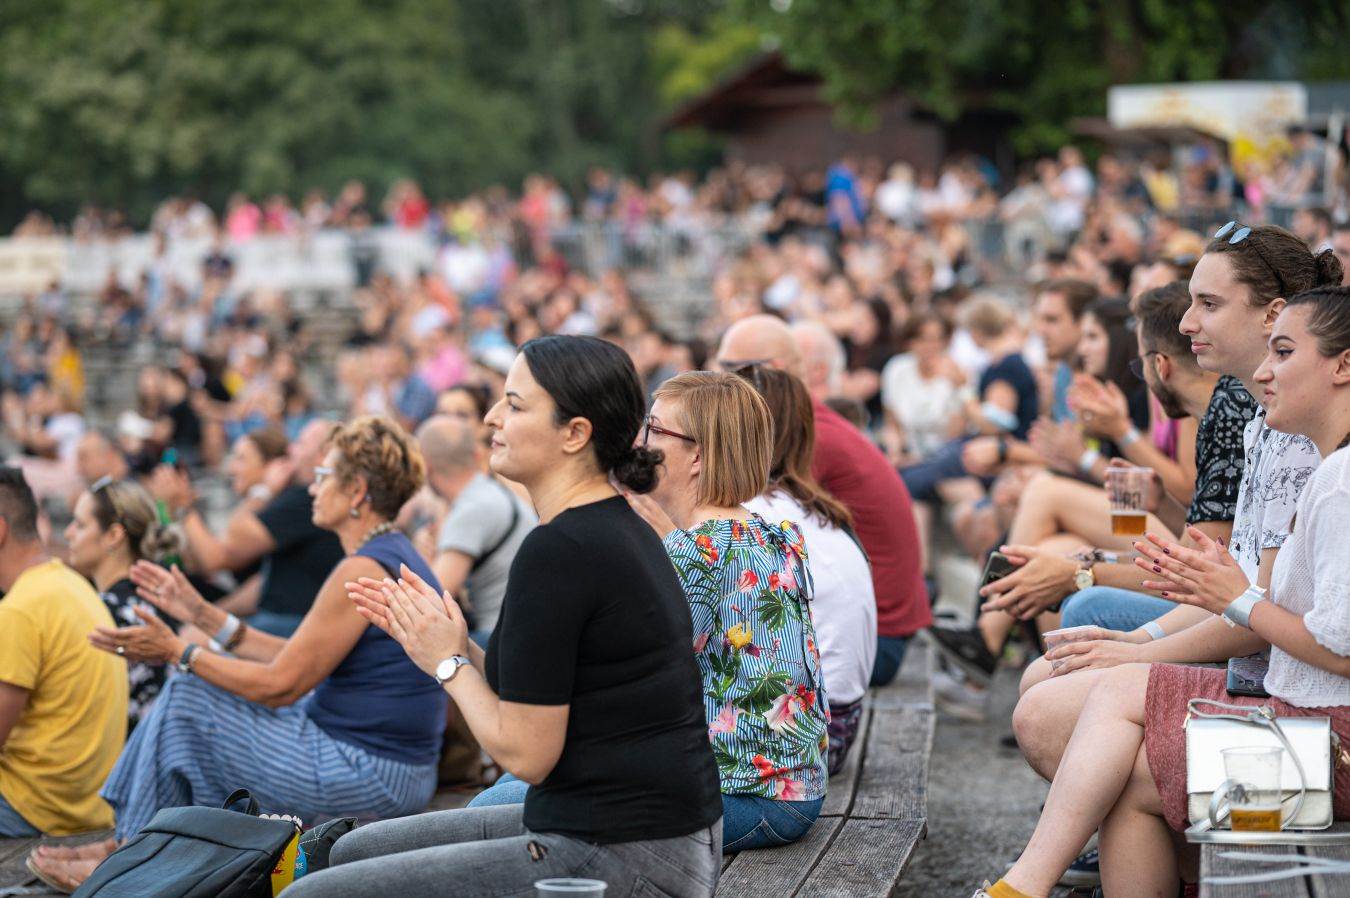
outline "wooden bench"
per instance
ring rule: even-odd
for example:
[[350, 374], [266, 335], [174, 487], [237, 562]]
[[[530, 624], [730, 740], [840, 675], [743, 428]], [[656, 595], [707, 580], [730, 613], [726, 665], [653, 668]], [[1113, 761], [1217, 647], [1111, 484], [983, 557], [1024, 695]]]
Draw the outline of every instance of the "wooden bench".
[[869, 692], [859, 733], [844, 769], [831, 779], [821, 816], [804, 838], [791, 846], [747, 852], [726, 859], [717, 894], [726, 898], [812, 896], [857, 897], [890, 896], [927, 830], [927, 779], [934, 729], [934, 714], [930, 681], [931, 660], [926, 644], [913, 642], [901, 673], [892, 685]]
[[[802, 841], [780, 848], [747, 852], [725, 858], [718, 896], [784, 898], [793, 896], [865, 898], [890, 895], [927, 831], [927, 779], [935, 723], [930, 682], [931, 659], [927, 645], [917, 640], [911, 646], [902, 671], [892, 685], [869, 692], [857, 738], [843, 771], [831, 778], [821, 816]], [[35, 839], [0, 839], [0, 897], [56, 895], [30, 876], [23, 861], [39, 840]], [[462, 792], [441, 792], [430, 808], [438, 810], [463, 806], [471, 796]], [[103, 835], [50, 840], [57, 842], [89, 841]]]
[[[1311, 876], [1261, 883], [1226, 885], [1201, 884], [1202, 898], [1344, 898], [1350, 898], [1350, 874], [1328, 876]], [[1220, 855], [1239, 852], [1286, 855], [1292, 858], [1302, 855], [1350, 862], [1350, 845], [1332, 846], [1248, 846], [1207, 844], [1202, 847], [1201, 864], [1202, 879], [1209, 876], [1228, 876], [1259, 873], [1277, 869], [1279, 865], [1231, 859]], [[1350, 830], [1350, 824], [1335, 824], [1335, 830]]]

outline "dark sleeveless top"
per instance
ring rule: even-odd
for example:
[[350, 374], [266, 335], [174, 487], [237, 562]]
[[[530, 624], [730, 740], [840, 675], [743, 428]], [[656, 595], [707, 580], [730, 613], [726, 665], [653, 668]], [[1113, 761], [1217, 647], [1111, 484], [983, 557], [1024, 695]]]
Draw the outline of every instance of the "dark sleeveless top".
[[[435, 764], [438, 760], [446, 719], [447, 695], [434, 679], [419, 669], [396, 641], [372, 624], [333, 672], [314, 691], [302, 706], [307, 714], [327, 735], [382, 757], [409, 764]], [[375, 537], [354, 554], [375, 560], [396, 580], [401, 564], [405, 564], [439, 591], [440, 583], [403, 533], [394, 532]]]

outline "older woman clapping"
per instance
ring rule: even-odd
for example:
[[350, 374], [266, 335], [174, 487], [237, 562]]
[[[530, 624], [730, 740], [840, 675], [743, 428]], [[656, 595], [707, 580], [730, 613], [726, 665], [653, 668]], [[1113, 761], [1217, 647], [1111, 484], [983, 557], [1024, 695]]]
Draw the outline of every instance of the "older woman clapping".
[[[143, 626], [99, 630], [90, 637], [95, 646], [135, 661], [176, 665], [181, 674], [170, 679], [126, 747], [101, 794], [115, 809], [117, 840], [134, 835], [161, 808], [190, 804], [218, 804], [234, 789], [246, 784], [265, 810], [297, 815], [307, 824], [345, 814], [368, 819], [399, 816], [423, 809], [433, 793], [447, 700], [434, 681], [418, 670], [394, 641], [363, 618], [346, 598], [346, 581], [397, 574], [406, 565], [431, 584], [435, 577], [391, 521], [424, 480], [422, 458], [408, 435], [389, 419], [365, 416], [335, 429], [312, 486], [314, 523], [337, 534], [347, 554], [330, 575], [293, 637], [284, 639], [257, 631], [203, 600], [182, 574], [142, 561], [131, 570], [140, 595], [163, 612], [215, 636], [228, 652], [185, 641], [147, 609], [138, 609]], [[29, 861], [47, 881], [71, 887], [80, 883], [115, 846], [110, 842], [75, 850], [38, 849]]]

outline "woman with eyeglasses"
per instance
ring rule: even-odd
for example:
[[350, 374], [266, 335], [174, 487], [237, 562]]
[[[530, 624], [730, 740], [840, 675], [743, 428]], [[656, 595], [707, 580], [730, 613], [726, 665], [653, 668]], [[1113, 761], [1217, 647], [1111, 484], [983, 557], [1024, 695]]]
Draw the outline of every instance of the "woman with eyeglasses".
[[[184, 540], [178, 529], [161, 523], [154, 502], [143, 487], [131, 480], [113, 480], [105, 476], [78, 497], [64, 537], [69, 548], [71, 566], [93, 582], [117, 625], [140, 626], [143, 622], [136, 609], [142, 607], [129, 574], [134, 563], [143, 560], [155, 563], [182, 552]], [[165, 682], [166, 666], [133, 661], [127, 665], [130, 688], [128, 712], [128, 734], [145, 717]]]
[[630, 496], [630, 501], [660, 535], [682, 583], [694, 624], [693, 654], [702, 675], [707, 731], [721, 776], [724, 852], [787, 845], [804, 836], [818, 816], [826, 792], [829, 714], [820, 654], [810, 606], [813, 590], [804, 537], [794, 522], [771, 523], [743, 506], [765, 492], [774, 456], [774, 424], [765, 400], [744, 378], [731, 374], [692, 372], [674, 377], [659, 388], [643, 432], [644, 444], [663, 453], [663, 471], [650, 497]]
[[391, 420], [370, 415], [333, 429], [312, 486], [314, 524], [336, 533], [346, 554], [324, 583], [312, 607], [289, 640], [261, 632], [204, 601], [176, 566], [171, 571], [142, 560], [130, 569], [138, 595], [168, 615], [212, 636], [219, 649], [184, 640], [154, 615], [143, 615], [139, 626], [97, 630], [90, 638], [95, 647], [137, 662], [178, 668], [130, 739], [101, 793], [116, 813], [115, 839], [75, 849], [36, 851], [30, 859], [33, 869], [51, 884], [72, 888], [84, 880], [118, 843], [137, 833], [161, 808], [194, 804], [217, 805], [233, 790], [246, 784], [265, 811], [298, 815], [306, 826], [340, 815], [368, 820], [405, 815], [423, 809], [434, 792], [447, 700], [435, 680], [421, 672], [393, 639], [362, 617], [347, 597], [347, 581], [415, 575], [439, 589], [431, 570], [391, 522], [424, 480], [424, 464], [412, 438]]

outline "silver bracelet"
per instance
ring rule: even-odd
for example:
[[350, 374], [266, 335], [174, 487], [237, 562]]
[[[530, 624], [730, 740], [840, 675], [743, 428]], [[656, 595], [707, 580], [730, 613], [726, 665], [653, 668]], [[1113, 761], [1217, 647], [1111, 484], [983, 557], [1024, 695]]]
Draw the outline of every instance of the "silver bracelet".
[[1143, 436], [1137, 427], [1131, 426], [1121, 439], [1119, 444], [1122, 449], [1131, 446]]
[[1266, 598], [1266, 589], [1256, 585], [1251, 585], [1240, 595], [1232, 601], [1222, 613], [1223, 619], [1231, 626], [1239, 626], [1250, 629], [1249, 617], [1253, 607]]
[[1162, 639], [1167, 635], [1166, 631], [1155, 621], [1147, 621], [1140, 628], [1150, 635], [1152, 640]]
[[231, 613], [227, 613], [226, 620], [219, 630], [214, 634], [213, 641], [221, 646], [225, 646], [229, 644], [239, 629], [242, 623], [238, 617]]

